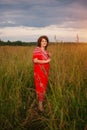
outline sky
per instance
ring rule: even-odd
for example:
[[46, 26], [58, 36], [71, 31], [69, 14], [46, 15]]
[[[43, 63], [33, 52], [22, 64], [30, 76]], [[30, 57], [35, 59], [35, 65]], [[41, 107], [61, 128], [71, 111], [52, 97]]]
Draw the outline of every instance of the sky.
[[38, 37], [42, 35], [47, 35], [50, 41], [63, 41], [67, 42], [71, 41], [75, 42], [77, 39], [77, 34], [80, 42], [87, 42], [87, 0], [0, 0], [0, 39], [4, 41], [9, 41], [7, 40], [14, 41], [23, 41], [32, 42], [37, 41]]

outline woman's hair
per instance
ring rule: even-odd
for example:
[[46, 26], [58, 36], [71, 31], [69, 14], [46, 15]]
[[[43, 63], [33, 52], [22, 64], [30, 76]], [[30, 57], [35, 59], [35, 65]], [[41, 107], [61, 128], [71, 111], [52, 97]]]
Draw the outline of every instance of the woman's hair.
[[41, 43], [42, 39], [45, 39], [47, 42], [47, 44], [45, 48], [46, 50], [49, 43], [49, 40], [47, 36], [43, 35], [44, 36], [40, 36], [37, 41], [38, 45], [37, 43], [37, 46], [41, 47]]

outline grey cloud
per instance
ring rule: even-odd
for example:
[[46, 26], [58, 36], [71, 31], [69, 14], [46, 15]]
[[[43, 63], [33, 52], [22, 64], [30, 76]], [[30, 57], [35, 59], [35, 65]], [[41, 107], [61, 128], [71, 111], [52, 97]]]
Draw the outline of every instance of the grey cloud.
[[[1, 0], [0, 3], [0, 23], [3, 23], [4, 21], [4, 24], [0, 24], [0, 26], [21, 26], [19, 25], [28, 26], [35, 26], [39, 27], [43, 26], [47, 26], [55, 24], [60, 26], [62, 25], [66, 25], [65, 27], [71, 26], [74, 27], [79, 26], [75, 24], [79, 22], [80, 21], [87, 20], [87, 16], [86, 14], [87, 10], [86, 8], [87, 2], [84, 0], [79, 0], [79, 3], [78, 0], [44, 0], [25, 0]], [[12, 24], [11, 22], [7, 23], [9, 22], [6, 23], [6, 21], [14, 21], [12, 22], [16, 24]]]

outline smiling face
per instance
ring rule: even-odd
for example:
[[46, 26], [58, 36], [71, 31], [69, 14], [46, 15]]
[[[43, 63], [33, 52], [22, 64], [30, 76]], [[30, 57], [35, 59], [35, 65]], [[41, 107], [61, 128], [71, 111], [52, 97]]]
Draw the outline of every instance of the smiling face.
[[41, 47], [44, 48], [47, 46], [47, 40], [43, 38], [42, 37], [41, 43]]
[[44, 35], [39, 37], [37, 42], [38, 42], [37, 46], [38, 46], [45, 49], [46, 50], [49, 43], [49, 40], [47, 36]]

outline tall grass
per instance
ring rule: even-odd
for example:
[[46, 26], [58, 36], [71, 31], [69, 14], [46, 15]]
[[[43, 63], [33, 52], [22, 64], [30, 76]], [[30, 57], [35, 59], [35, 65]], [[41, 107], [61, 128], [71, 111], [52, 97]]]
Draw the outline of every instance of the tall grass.
[[33, 72], [32, 53], [34, 49], [34, 46], [26, 47], [18, 47], [4, 46], [6, 47], [1, 46], [0, 49], [0, 130], [55, 130], [86, 130], [87, 124], [87, 86], [86, 88], [87, 82], [87, 45], [85, 44], [57, 44], [55, 45], [51, 45], [49, 46], [49, 50], [52, 54], [52, 58], [50, 66], [50, 71], [48, 87], [45, 102], [44, 100], [44, 105], [45, 109], [44, 113], [39, 113], [37, 109], [37, 101], [35, 93], [35, 88], [33, 78]]

